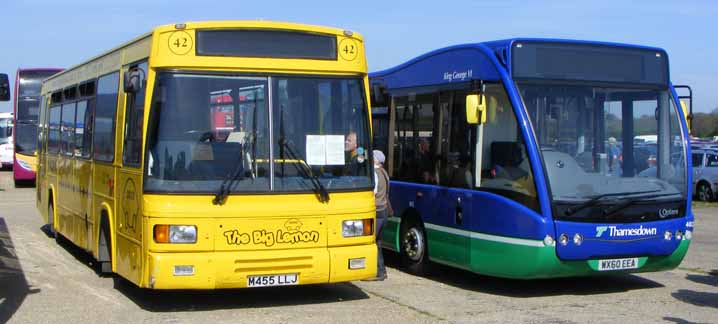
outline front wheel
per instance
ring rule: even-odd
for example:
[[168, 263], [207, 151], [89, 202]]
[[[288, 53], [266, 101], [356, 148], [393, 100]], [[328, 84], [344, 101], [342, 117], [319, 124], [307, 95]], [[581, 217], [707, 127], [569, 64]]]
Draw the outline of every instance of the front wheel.
[[700, 183], [697, 189], [698, 197], [699, 200], [707, 202], [713, 200], [713, 193], [711, 187], [706, 183]]
[[428, 258], [426, 234], [422, 225], [419, 221], [411, 220], [402, 224], [401, 228], [400, 241], [401, 245], [400, 250], [401, 255], [404, 266], [411, 272], [415, 274], [425, 274], [428, 270]]

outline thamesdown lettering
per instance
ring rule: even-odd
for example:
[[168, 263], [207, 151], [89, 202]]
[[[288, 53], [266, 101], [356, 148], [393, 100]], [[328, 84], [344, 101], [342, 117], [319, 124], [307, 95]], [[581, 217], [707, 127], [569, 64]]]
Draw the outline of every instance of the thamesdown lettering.
[[631, 236], [638, 236], [657, 235], [657, 228], [644, 228], [642, 225], [638, 228], [634, 228], [620, 229], [615, 226], [609, 226], [609, 232], [611, 237], [618, 236], [616, 237]]

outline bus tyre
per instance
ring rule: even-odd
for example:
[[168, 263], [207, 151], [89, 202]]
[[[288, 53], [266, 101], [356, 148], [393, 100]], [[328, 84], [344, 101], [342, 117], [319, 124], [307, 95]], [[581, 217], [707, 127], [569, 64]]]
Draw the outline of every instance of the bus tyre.
[[108, 275], [112, 274], [112, 257], [111, 238], [109, 226], [107, 219], [103, 218], [101, 225], [99, 236], [99, 255], [98, 259], [99, 267], [100, 274], [104, 275]]
[[400, 252], [403, 264], [412, 274], [425, 274], [428, 270], [428, 262], [427, 243], [425, 231], [420, 221], [413, 219], [411, 219], [401, 225], [400, 248]]
[[714, 196], [713, 192], [709, 184], [705, 183], [706, 182], [701, 182], [698, 187], [697, 191], [699, 200], [703, 201], [708, 202], [713, 200]]
[[55, 238], [57, 241], [58, 235], [54, 227], [54, 207], [52, 201], [48, 206], [47, 230], [51, 237]]

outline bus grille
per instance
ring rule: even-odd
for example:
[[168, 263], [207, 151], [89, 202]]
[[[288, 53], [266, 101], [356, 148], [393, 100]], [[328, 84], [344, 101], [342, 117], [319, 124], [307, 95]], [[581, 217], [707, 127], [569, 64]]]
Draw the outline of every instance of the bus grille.
[[243, 259], [235, 260], [234, 264], [236, 267], [234, 271], [236, 273], [254, 273], [284, 271], [300, 271], [310, 269], [313, 267], [313, 256], [298, 256], [296, 257], [284, 257], [272, 258], [250, 259]]

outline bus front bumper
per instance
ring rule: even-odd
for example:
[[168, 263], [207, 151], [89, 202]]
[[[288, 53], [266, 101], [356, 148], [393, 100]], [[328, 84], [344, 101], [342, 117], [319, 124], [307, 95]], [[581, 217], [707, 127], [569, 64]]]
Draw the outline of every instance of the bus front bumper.
[[[153, 289], [212, 289], [247, 288], [249, 276], [284, 275], [296, 275], [298, 285], [344, 282], [370, 278], [376, 276], [377, 264], [377, 248], [375, 244], [340, 247], [256, 251], [180, 252], [148, 252], [146, 279], [141, 286]], [[361, 259], [365, 260], [362, 268], [350, 269], [350, 259], [354, 268], [362, 264]]]

